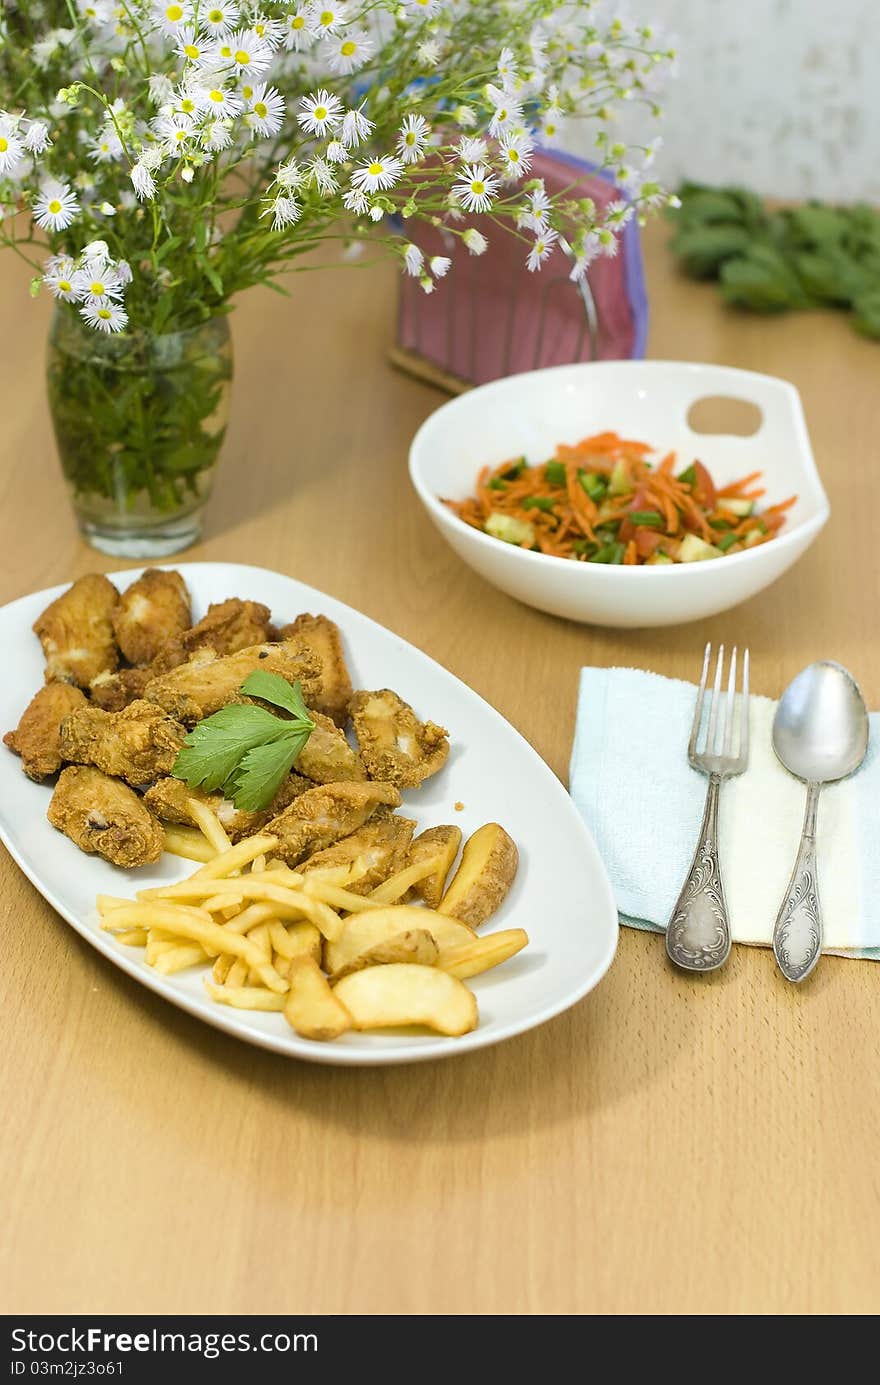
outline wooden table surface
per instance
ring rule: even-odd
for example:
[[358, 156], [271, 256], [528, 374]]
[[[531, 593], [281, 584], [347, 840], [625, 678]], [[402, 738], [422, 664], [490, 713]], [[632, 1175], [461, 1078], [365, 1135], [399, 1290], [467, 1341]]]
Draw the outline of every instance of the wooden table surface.
[[[782, 983], [768, 951], [738, 948], [721, 974], [697, 981], [670, 971], [660, 938], [624, 930], [611, 974], [582, 1004], [534, 1033], [457, 1061], [382, 1070], [338, 1070], [298, 1063], [241, 1044], [175, 1010], [112, 967], [53, 913], [3, 852], [0, 885], [4, 923], [4, 1302], [7, 1312], [632, 1313], [860, 1313], [880, 1308], [880, 1202], [876, 1156], [880, 1134], [880, 971], [875, 964], [828, 958], [801, 990]], [[678, 279], [658, 227], [648, 237], [652, 356], [723, 362], [786, 376], [799, 386], [835, 518], [795, 571], [735, 613], [678, 630], [602, 631], [550, 618], [512, 602], [462, 567], [424, 518], [406, 480], [407, 441], [442, 396], [385, 367], [395, 309], [393, 271], [338, 269], [297, 278], [292, 302], [256, 290], [234, 313], [237, 372], [231, 429], [203, 543], [185, 557], [259, 563], [304, 580], [368, 613], [454, 670], [512, 721], [564, 779], [573, 734], [577, 673], [582, 663], [626, 663], [692, 677], [705, 639], [735, 635], [751, 644], [756, 690], [774, 695], [811, 658], [833, 656], [855, 669], [872, 706], [880, 704], [876, 537], [880, 490], [876, 418], [880, 347], [855, 337], [844, 319], [819, 313], [769, 320], [726, 312], [711, 289]], [[48, 304], [27, 301], [27, 278], [7, 256], [0, 268], [0, 601], [115, 564], [78, 540], [57, 469], [41, 377]]]

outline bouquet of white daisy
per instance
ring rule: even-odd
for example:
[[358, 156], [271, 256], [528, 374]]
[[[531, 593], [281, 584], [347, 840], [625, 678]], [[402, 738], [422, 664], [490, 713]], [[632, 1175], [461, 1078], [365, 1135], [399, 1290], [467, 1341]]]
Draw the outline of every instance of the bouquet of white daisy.
[[[656, 116], [658, 78], [673, 55], [646, 28], [606, 17], [603, 0], [347, 0], [9, 0], [0, 23], [0, 240], [35, 270], [34, 292], [46, 288], [58, 301], [50, 363], [50, 393], [61, 458], [91, 540], [120, 552], [119, 532], [142, 530], [140, 552], [170, 551], [190, 539], [222, 438], [231, 362], [225, 316], [236, 293], [257, 283], [280, 289], [279, 278], [325, 239], [380, 241], [430, 293], [450, 268], [448, 256], [426, 259], [407, 234], [407, 223], [426, 219], [479, 256], [501, 231], [519, 236], [530, 270], [564, 254], [576, 279], [597, 255], [615, 253], [617, 232], [628, 218], [665, 200], [649, 169], [652, 143], [628, 150], [609, 130], [616, 104], [640, 100]], [[593, 203], [571, 196], [552, 199], [529, 171], [535, 143], [552, 143], [574, 118], [591, 120], [599, 158], [627, 192], [600, 217]]]

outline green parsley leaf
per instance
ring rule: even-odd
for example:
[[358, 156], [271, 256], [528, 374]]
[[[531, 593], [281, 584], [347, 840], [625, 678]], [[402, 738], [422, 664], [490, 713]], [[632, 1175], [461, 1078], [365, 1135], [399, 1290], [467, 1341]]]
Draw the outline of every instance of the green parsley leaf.
[[226, 786], [227, 797], [231, 797], [237, 809], [256, 812], [271, 803], [301, 752], [311, 733], [308, 729], [289, 732], [266, 744], [252, 748], [244, 756]]
[[233, 772], [247, 751], [271, 740], [283, 732], [288, 724], [265, 709], [248, 704], [243, 705], [231, 704], [198, 723], [187, 735], [172, 769], [173, 775], [184, 780], [192, 787], [200, 787], [210, 792], [220, 789]]
[[259, 670], [250, 674], [241, 686], [241, 692], [269, 702], [286, 710], [299, 720], [309, 723], [310, 728], [314, 730], [314, 724], [311, 720], [302, 696], [301, 685], [299, 680], [292, 685], [285, 679], [279, 675]]

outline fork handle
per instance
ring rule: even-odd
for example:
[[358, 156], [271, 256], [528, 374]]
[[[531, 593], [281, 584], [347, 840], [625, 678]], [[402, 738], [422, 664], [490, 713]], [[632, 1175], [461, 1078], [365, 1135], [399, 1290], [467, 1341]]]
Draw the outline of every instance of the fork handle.
[[731, 937], [720, 867], [717, 842], [718, 804], [721, 776], [712, 772], [709, 781], [704, 813], [698, 843], [689, 872], [672, 913], [666, 932], [667, 953], [672, 961], [683, 969], [700, 972], [713, 970], [724, 964], [730, 952]]
[[822, 949], [823, 928], [817, 876], [816, 826], [820, 787], [819, 783], [809, 783], [805, 816], [798, 854], [783, 904], [778, 914], [773, 933], [773, 951], [780, 970], [787, 980], [796, 983], [804, 980], [816, 964]]

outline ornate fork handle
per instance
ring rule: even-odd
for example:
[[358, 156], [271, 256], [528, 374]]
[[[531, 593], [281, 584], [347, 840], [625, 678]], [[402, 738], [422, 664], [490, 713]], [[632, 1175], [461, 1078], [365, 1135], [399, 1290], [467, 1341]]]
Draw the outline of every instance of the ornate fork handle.
[[706, 802], [698, 843], [690, 869], [666, 930], [666, 944], [669, 957], [680, 967], [694, 971], [709, 971], [721, 966], [727, 958], [731, 948], [731, 937], [720, 868], [717, 840], [718, 804], [721, 776], [713, 772], [709, 778]]
[[797, 858], [785, 899], [776, 920], [773, 936], [773, 949], [779, 968], [790, 982], [803, 981], [816, 964], [821, 953], [823, 929], [817, 877], [816, 829], [820, 784], [810, 782], [803, 829]]

